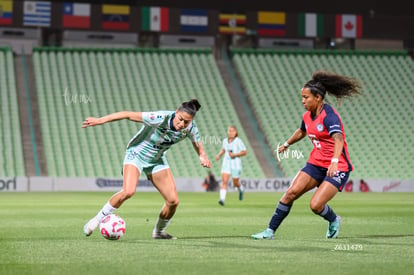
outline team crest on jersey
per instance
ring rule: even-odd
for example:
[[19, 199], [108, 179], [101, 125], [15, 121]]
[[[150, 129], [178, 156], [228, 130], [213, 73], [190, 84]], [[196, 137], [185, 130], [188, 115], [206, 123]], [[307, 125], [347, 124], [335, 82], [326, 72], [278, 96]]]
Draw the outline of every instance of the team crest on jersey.
[[150, 114], [150, 119], [153, 120], [155, 119], [155, 114], [153, 113]]
[[324, 128], [323, 124], [320, 124], [320, 123], [316, 125], [316, 128], [318, 132], [322, 132], [324, 129]]

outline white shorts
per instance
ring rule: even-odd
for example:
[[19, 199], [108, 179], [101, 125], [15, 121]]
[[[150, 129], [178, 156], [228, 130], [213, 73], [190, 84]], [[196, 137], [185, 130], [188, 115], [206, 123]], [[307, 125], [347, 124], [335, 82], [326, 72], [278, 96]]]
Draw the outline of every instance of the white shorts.
[[240, 178], [242, 171], [241, 167], [232, 167], [223, 163], [222, 170], [221, 168], [221, 173], [229, 174], [233, 177], [231, 178]]

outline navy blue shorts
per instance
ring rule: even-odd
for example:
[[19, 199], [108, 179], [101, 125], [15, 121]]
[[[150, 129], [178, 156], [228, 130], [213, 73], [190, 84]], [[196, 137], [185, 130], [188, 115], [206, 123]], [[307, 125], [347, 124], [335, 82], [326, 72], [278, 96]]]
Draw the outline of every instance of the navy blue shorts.
[[333, 177], [332, 178], [327, 176], [327, 168], [325, 168], [313, 165], [314, 164], [307, 163], [302, 169], [301, 171], [305, 172], [318, 182], [318, 187], [323, 181], [327, 181], [334, 185], [337, 189], [338, 189], [340, 193], [348, 180], [350, 173], [351, 172], [346, 172], [340, 171]]

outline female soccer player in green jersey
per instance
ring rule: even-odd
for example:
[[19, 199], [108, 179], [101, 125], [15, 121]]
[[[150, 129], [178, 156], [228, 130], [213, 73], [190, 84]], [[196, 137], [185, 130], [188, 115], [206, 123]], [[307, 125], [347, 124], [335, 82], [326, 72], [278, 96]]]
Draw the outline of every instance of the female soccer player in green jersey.
[[246, 156], [246, 148], [242, 140], [238, 137], [238, 133], [237, 129], [234, 125], [230, 125], [228, 129], [228, 137], [224, 139], [222, 144], [222, 148], [219, 152], [215, 158], [217, 162], [224, 155], [221, 172], [222, 176], [222, 185], [220, 191], [220, 198], [218, 202], [220, 205], [224, 206], [226, 197], [228, 181], [231, 175], [234, 187], [239, 189], [239, 200], [243, 200], [244, 188], [239, 181], [242, 171], [242, 164], [241, 157]]
[[197, 99], [193, 99], [187, 102], [184, 102], [174, 111], [135, 112], [125, 111], [110, 114], [99, 118], [89, 117], [83, 122], [83, 128], [99, 125], [117, 120], [128, 119], [135, 122], [139, 122], [144, 124], [134, 137], [128, 143], [123, 164], [123, 186], [122, 190], [114, 194], [97, 214], [97, 215], [86, 223], [83, 230], [86, 236], [90, 236], [104, 217], [112, 213], [122, 205], [124, 201], [130, 198], [135, 194], [138, 181], [140, 174], [144, 172], [161, 194], [165, 201], [154, 228], [152, 235], [154, 239], [176, 239], [164, 231], [174, 215], [179, 202], [179, 200], [174, 179], [171, 170], [167, 161], [165, 153], [171, 146], [188, 137], [192, 142], [194, 148], [199, 157], [200, 164], [204, 167], [211, 168], [211, 163], [206, 154], [202, 145], [199, 132], [195, 122], [193, 119], [201, 106]]

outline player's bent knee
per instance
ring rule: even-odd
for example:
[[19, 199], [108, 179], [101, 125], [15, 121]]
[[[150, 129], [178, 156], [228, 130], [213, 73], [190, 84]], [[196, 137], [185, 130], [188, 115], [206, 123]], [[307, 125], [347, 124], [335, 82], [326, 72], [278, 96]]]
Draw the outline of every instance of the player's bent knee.
[[324, 205], [322, 205], [319, 203], [312, 201], [310, 203], [310, 207], [312, 211], [316, 214], [317, 214], [321, 213], [324, 207]]
[[122, 192], [122, 196], [123, 200], [126, 200], [132, 197], [136, 192], [135, 190], [125, 190]]
[[176, 199], [167, 200], [166, 203], [169, 207], [173, 208], [178, 206], [179, 204], [179, 200], [178, 198]]
[[292, 189], [291, 191], [290, 189], [285, 193], [284, 198], [285, 203], [290, 204], [291, 204], [298, 198], [299, 194], [298, 192]]

